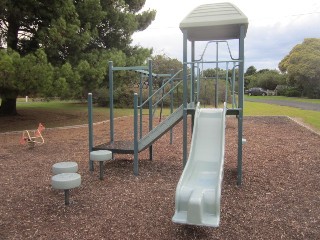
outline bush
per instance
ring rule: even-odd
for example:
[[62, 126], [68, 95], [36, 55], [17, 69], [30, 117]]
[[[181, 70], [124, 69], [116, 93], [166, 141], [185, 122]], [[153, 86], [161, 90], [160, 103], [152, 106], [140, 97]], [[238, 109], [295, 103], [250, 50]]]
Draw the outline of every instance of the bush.
[[294, 88], [287, 88], [284, 94], [286, 95], [284, 96], [291, 97], [301, 97], [301, 93], [298, 89]]
[[[214, 105], [215, 103], [215, 80], [209, 79], [211, 80], [205, 80], [201, 81], [200, 88], [200, 93], [199, 100], [201, 104], [208, 105]], [[218, 99], [219, 103], [223, 103], [225, 101], [225, 97], [226, 83], [224, 80], [219, 80], [218, 87]], [[228, 85], [228, 93], [227, 101], [230, 102], [231, 100], [231, 88], [229, 84]], [[237, 90], [236, 86], [234, 90]]]
[[133, 107], [134, 91], [130, 88], [125, 85], [124, 86], [118, 87], [114, 92], [114, 103], [115, 107], [120, 108], [128, 108]]
[[284, 85], [277, 85], [275, 89], [276, 93], [276, 95], [281, 96], [286, 96], [286, 92], [288, 88], [288, 86]]
[[101, 88], [96, 91], [96, 94], [93, 95], [94, 100], [93, 101], [97, 103], [99, 107], [105, 107], [109, 105], [109, 90], [106, 88]]

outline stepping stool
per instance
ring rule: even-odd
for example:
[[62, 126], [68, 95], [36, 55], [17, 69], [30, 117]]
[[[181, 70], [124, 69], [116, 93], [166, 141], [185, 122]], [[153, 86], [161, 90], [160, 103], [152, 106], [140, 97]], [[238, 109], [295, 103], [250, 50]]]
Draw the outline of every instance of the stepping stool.
[[52, 172], [54, 175], [62, 173], [76, 173], [78, 170], [78, 164], [75, 162], [58, 162], [60, 163], [55, 163], [52, 167]]
[[64, 190], [65, 194], [65, 205], [69, 205], [69, 190], [73, 188], [79, 187], [81, 183], [81, 175], [77, 173], [59, 173], [61, 174], [54, 175], [51, 180], [52, 186], [55, 189], [60, 189]]
[[93, 161], [99, 161], [100, 169], [100, 180], [103, 180], [103, 162], [112, 159], [112, 152], [107, 150], [96, 150], [98, 151], [94, 151], [90, 152], [90, 160]]

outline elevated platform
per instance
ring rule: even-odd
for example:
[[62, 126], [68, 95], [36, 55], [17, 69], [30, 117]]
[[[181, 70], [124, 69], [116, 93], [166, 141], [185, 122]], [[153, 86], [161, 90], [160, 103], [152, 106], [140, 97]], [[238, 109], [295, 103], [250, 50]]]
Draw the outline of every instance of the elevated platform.
[[[183, 106], [181, 105], [176, 111], [169, 116], [156, 127], [147, 134], [142, 138], [139, 140], [138, 144], [138, 148], [139, 152], [140, 152], [146, 149], [150, 146], [157, 140], [172, 128], [180, 121], [182, 120], [183, 114]], [[134, 142], [132, 141], [114, 141], [112, 144], [111, 142], [99, 145], [93, 147], [93, 150], [108, 150], [118, 154], [134, 154]]]
[[113, 152], [111, 153], [124, 154], [134, 154], [133, 141], [115, 141], [112, 143], [110, 142], [99, 145], [93, 147], [92, 151], [99, 150], [108, 150]]

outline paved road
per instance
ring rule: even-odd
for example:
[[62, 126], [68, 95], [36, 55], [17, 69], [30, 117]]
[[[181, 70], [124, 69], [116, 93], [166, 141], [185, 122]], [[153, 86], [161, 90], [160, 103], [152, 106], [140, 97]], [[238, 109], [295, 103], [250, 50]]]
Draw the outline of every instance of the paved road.
[[320, 104], [314, 103], [303, 102], [293, 101], [279, 100], [265, 99], [267, 100], [261, 99], [257, 99], [248, 97], [244, 100], [254, 102], [261, 102], [270, 104], [274, 104], [284, 106], [286, 106], [298, 108], [305, 110], [307, 110], [320, 111]]

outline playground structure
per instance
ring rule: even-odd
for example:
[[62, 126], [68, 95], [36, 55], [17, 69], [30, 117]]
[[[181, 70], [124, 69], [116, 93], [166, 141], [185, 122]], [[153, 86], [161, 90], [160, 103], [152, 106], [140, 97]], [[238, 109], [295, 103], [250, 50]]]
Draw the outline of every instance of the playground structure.
[[38, 128], [35, 130], [24, 130], [22, 136], [20, 140], [20, 144], [26, 144], [26, 142], [29, 146], [30, 147], [35, 147], [35, 145], [40, 145], [44, 144], [44, 139], [42, 135], [42, 131], [46, 130], [45, 129], [44, 125], [40, 123], [39, 122]]
[[[237, 7], [229, 3], [218, 3], [214, 4], [201, 5], [190, 13], [180, 24], [180, 28], [183, 34], [183, 60], [182, 79], [177, 78], [181, 71], [173, 75], [157, 90], [153, 92], [153, 88], [149, 86], [149, 98], [142, 102], [141, 94], [134, 93], [134, 138], [132, 142], [114, 141], [113, 87], [113, 71], [125, 70], [144, 71], [148, 78], [148, 85], [153, 87], [152, 63], [149, 59], [148, 66], [122, 67], [113, 67], [112, 62], [109, 63], [110, 128], [110, 142], [97, 146], [93, 146], [92, 99], [92, 94], [88, 95], [89, 127], [89, 152], [96, 150], [109, 150], [113, 153], [125, 154], [129, 153], [134, 155], [134, 174], [139, 175], [139, 168], [138, 153], [149, 148], [149, 159], [153, 158], [152, 144], [164, 134], [171, 129], [183, 119], [183, 163], [184, 169], [177, 187], [176, 193], [175, 214], [172, 220], [177, 223], [211, 226], [215, 227], [219, 226], [220, 216], [220, 201], [223, 170], [225, 139], [225, 121], [226, 115], [237, 115], [238, 126], [237, 185], [241, 185], [242, 177], [242, 158], [243, 132], [244, 58], [244, 40], [248, 25], [248, 19]], [[216, 72], [215, 81], [215, 109], [201, 109], [199, 104], [200, 86], [203, 80], [200, 75], [200, 68], [204, 65], [215, 65]], [[168, 95], [171, 99], [171, 114], [163, 121], [153, 128], [153, 108]], [[225, 68], [225, 97], [224, 102], [228, 102], [228, 95], [231, 91], [231, 105], [224, 105], [224, 109], [218, 109], [219, 104], [218, 91], [219, 80], [218, 69]], [[173, 112], [173, 92], [182, 82], [183, 88], [183, 100], [181, 105]], [[146, 135], [142, 136], [142, 110], [146, 105], [149, 109], [149, 131]], [[212, 43], [216, 43], [216, 58], [212, 61], [203, 61], [207, 46]], [[209, 41], [199, 60], [195, 60], [195, 41]], [[191, 115], [193, 134], [188, 160], [187, 143], [188, 121], [188, 115]], [[232, 56], [227, 40], [234, 39], [239, 39], [238, 58]], [[220, 44], [227, 44], [229, 50], [230, 60], [219, 60], [219, 48]], [[164, 90], [168, 91], [154, 103], [153, 97]], [[188, 61], [188, 40], [191, 41], [191, 61]], [[238, 89], [236, 90], [236, 69], [238, 73]], [[93, 171], [93, 163], [89, 159], [89, 169]], [[229, 77], [229, 69], [233, 73]], [[170, 86], [169, 91], [166, 86]]]
[[[183, 114], [183, 164], [187, 164], [184, 169], [176, 190], [175, 213], [172, 220], [177, 223], [211, 226], [215, 227], [219, 226], [220, 218], [220, 205], [221, 187], [223, 175], [224, 152], [225, 144], [225, 115], [236, 115], [238, 119], [238, 154], [237, 177], [237, 184], [241, 186], [242, 172], [242, 145], [244, 141], [242, 137], [243, 133], [243, 106], [244, 84], [244, 40], [248, 25], [248, 19], [237, 7], [229, 3], [218, 3], [199, 6], [186, 16], [180, 24], [180, 28], [183, 33], [183, 52], [184, 72], [183, 79], [184, 83]], [[187, 69], [188, 63], [191, 67], [191, 93], [189, 97], [193, 105], [198, 102], [200, 78], [197, 79], [197, 92], [192, 89], [195, 84], [195, 67], [199, 70], [199, 64], [216, 64], [215, 98], [215, 109], [202, 109], [196, 108], [195, 121], [191, 146], [188, 162], [186, 162], [187, 156], [187, 118], [188, 110], [187, 81]], [[216, 42], [216, 57], [215, 61], [203, 61], [203, 53], [199, 61], [195, 60], [195, 41], [209, 41], [208, 43]], [[230, 60], [219, 60], [218, 44], [227, 39], [239, 39], [239, 59], [233, 58], [228, 44]], [[221, 65], [224, 65], [226, 70], [226, 82], [225, 105], [223, 109], [217, 110], [218, 104], [218, 70]], [[227, 95], [227, 89], [229, 77], [228, 72], [229, 64], [233, 66], [231, 85], [232, 105], [230, 109], [226, 109]], [[235, 70], [236, 65], [238, 68], [238, 98], [236, 102], [235, 89]], [[188, 40], [191, 41], [191, 62], [188, 62], [188, 52], [187, 50]]]

